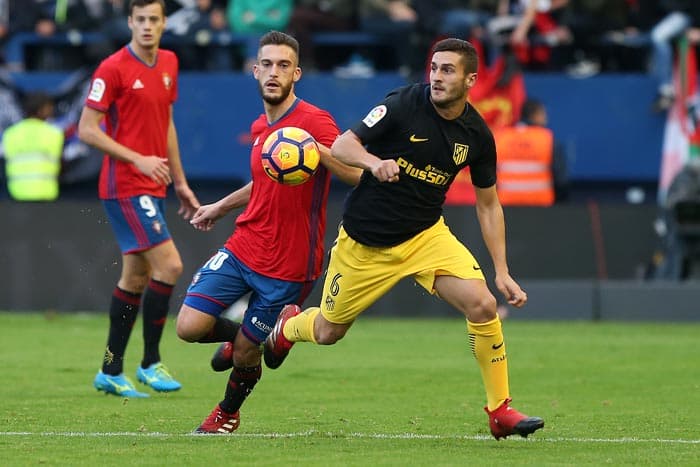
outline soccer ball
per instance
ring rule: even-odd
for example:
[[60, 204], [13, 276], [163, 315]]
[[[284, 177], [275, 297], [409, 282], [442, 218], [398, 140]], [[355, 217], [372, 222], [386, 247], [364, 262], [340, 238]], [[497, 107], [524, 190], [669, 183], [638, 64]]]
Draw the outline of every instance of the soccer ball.
[[273, 181], [292, 186], [304, 183], [314, 174], [320, 161], [320, 151], [314, 139], [309, 133], [302, 129], [294, 127], [286, 127], [276, 130], [268, 136], [262, 147], [261, 158], [264, 171]]

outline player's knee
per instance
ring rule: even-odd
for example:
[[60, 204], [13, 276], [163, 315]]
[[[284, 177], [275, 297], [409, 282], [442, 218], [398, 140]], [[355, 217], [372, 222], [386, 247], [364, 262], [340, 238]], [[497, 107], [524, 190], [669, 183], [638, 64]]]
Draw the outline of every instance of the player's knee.
[[192, 343], [197, 341], [201, 336], [200, 336], [193, 332], [192, 328], [186, 324], [182, 319], [178, 319], [176, 325], [176, 332], [178, 337], [182, 340], [186, 342]]
[[176, 335], [182, 340], [190, 343], [197, 342], [209, 332], [211, 328], [207, 323], [201, 323], [183, 306], [178, 315], [176, 323]]
[[494, 296], [489, 293], [482, 297], [481, 297], [471, 305], [467, 313], [469, 321], [476, 323], [491, 321], [497, 316], [497, 302]]
[[183, 264], [181, 260], [173, 261], [168, 263], [165, 267], [164, 271], [162, 271], [162, 276], [167, 278], [167, 283], [174, 284], [178, 279], [183, 271]]
[[175, 284], [182, 273], [183, 268], [182, 261], [178, 260], [170, 261], [167, 263], [158, 267], [153, 269], [153, 277], [157, 277], [159, 280], [168, 284]]

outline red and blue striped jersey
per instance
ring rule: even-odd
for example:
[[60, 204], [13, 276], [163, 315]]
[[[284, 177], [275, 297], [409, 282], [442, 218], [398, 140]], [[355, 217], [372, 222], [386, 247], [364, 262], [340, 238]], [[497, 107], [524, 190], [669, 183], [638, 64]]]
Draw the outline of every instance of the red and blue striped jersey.
[[269, 123], [263, 113], [251, 126], [251, 135], [253, 142], [250, 158], [253, 186], [250, 200], [245, 210], [237, 217], [235, 230], [224, 246], [231, 251], [245, 264], [256, 272], [272, 278], [297, 282], [313, 280], [319, 277], [322, 269], [326, 218], [326, 205], [330, 183], [330, 172], [321, 164], [311, 179], [300, 185], [290, 186], [275, 182], [265, 174], [261, 161], [261, 148], [268, 135], [277, 129], [290, 126], [302, 128], [312, 135], [317, 142], [330, 147], [340, 133], [337, 125], [329, 113], [298, 99], [286, 114], [273, 123]]
[[[171, 51], [159, 50], [155, 64], [150, 66], [139, 59], [126, 45], [104, 60], [95, 71], [85, 105], [105, 113], [105, 132], [119, 143], [143, 155], [152, 155], [167, 158], [167, 134], [170, 117], [170, 107], [177, 97], [177, 83], [178, 63], [176, 55]], [[133, 164], [122, 162], [105, 154], [99, 178], [99, 198], [104, 199], [116, 199], [145, 194], [161, 197], [165, 196], [167, 187], [156, 183], [141, 173]]]

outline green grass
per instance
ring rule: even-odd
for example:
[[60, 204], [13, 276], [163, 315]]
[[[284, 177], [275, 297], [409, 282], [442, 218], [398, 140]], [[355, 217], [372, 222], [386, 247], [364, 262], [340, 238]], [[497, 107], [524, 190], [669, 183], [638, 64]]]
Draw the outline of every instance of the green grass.
[[[52, 314], [0, 313], [0, 358], [2, 362], [0, 383], [0, 465], [31, 465], [284, 465], [572, 465], [591, 464], [700, 465], [700, 378], [698, 359], [700, 324], [585, 323], [505, 322], [512, 396], [518, 410], [545, 418], [546, 428], [527, 439], [511, 438], [497, 442], [489, 437], [483, 406], [485, 400], [477, 367], [471, 356], [462, 319], [418, 320], [360, 319], [342, 342], [325, 348], [300, 343], [279, 370], [264, 370], [263, 379], [242, 409], [242, 427], [232, 436], [194, 436], [189, 434], [223, 396], [226, 375], [209, 370], [209, 358], [216, 345], [184, 344], [174, 336], [174, 320], [169, 321], [161, 350], [165, 361], [185, 387], [174, 394], [154, 394], [147, 400], [127, 400], [98, 393], [91, 387], [106, 339], [106, 314]], [[137, 324], [127, 353], [126, 372], [133, 378], [143, 341]]]

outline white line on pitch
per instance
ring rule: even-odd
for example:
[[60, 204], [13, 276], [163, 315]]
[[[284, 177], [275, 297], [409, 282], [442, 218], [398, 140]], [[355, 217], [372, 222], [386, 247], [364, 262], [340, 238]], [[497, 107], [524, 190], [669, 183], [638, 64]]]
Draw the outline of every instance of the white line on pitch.
[[[446, 440], [450, 439], [459, 440], [491, 440], [491, 436], [483, 435], [442, 435], [403, 433], [390, 434], [386, 433], [366, 433], [322, 432], [311, 430], [311, 431], [287, 433], [237, 433], [231, 436], [242, 438], [297, 438], [315, 436], [335, 438], [384, 439], [407, 439]], [[159, 438], [182, 437], [210, 437], [207, 435], [187, 433], [133, 432], [0, 432], [0, 436], [16, 436], [67, 437], [155, 437]], [[685, 439], [633, 438], [629, 437], [615, 438], [579, 438], [553, 437], [549, 438], [540, 436], [527, 439], [515, 437], [508, 439], [516, 441], [550, 443], [570, 442], [577, 443], [618, 443], [623, 444], [632, 443], [685, 444], [700, 444], [700, 439]]]

